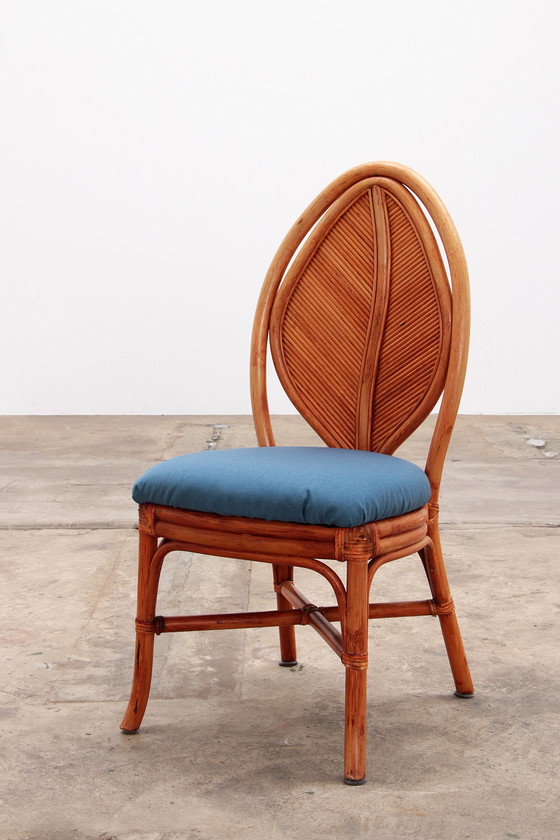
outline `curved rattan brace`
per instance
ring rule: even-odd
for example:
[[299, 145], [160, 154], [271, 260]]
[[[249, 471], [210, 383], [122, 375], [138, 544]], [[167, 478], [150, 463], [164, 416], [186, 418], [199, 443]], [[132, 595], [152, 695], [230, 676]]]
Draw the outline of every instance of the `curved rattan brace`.
[[430, 537], [426, 536], [419, 541], [406, 546], [398, 550], [372, 558], [369, 562], [368, 567], [368, 582], [370, 589], [374, 577], [379, 568], [389, 562], [409, 556], [421, 551], [428, 545], [432, 545], [432, 541]]

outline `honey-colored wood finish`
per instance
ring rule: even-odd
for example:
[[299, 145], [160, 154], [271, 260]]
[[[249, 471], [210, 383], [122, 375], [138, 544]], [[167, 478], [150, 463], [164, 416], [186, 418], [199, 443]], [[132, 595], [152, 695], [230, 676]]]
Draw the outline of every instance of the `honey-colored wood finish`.
[[[295, 406], [329, 446], [370, 450], [391, 454], [419, 426], [441, 397], [440, 409], [425, 467], [433, 493], [428, 504], [413, 512], [354, 528], [329, 527], [221, 516], [154, 505], [140, 505], [140, 538], [135, 667], [131, 697], [121, 728], [130, 733], [140, 726], [149, 696], [155, 635], [166, 632], [275, 626], [279, 627], [281, 665], [296, 663], [295, 625], [311, 625], [337, 655], [346, 669], [344, 779], [348, 784], [363, 784], [366, 773], [366, 707], [369, 619], [427, 615], [438, 616], [458, 696], [470, 696], [474, 692], [445, 570], [438, 529], [438, 498], [443, 466], [459, 403], [466, 368], [469, 324], [469, 295], [466, 262], [457, 232], [442, 202], [426, 181], [413, 171], [396, 163], [369, 163], [344, 173], [324, 190], [295, 223], [280, 246], [265, 279], [255, 315], [251, 354], [251, 392], [258, 445], [275, 446], [266, 393], [266, 365], [269, 342], [278, 376]], [[178, 550], [271, 563], [278, 609], [251, 613], [168, 617], [156, 616], [157, 587], [166, 554]], [[419, 553], [432, 597], [426, 600], [370, 603], [370, 590], [375, 573], [383, 564]], [[336, 604], [326, 606], [313, 605], [294, 585], [295, 567], [312, 569], [329, 581]], [[447, 269], [429, 220], [439, 235], [447, 263]]]

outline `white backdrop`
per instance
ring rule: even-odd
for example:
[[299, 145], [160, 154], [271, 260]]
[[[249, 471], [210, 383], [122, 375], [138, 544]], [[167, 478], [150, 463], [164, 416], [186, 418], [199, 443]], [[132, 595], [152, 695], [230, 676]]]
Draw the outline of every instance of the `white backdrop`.
[[[2, 375], [0, 413], [249, 413], [247, 360], [252, 313], [267, 265], [288, 227], [317, 192], [343, 170], [370, 159], [398, 160], [420, 171], [438, 189], [454, 218], [468, 254], [473, 290], [473, 334], [470, 371], [461, 411], [472, 413], [543, 413], [559, 411], [558, 250], [559, 198], [559, 68], [555, 3], [541, 0], [472, 0], [468, 3], [360, 0], [204, 0], [150, 0], [0, 0], [0, 253]], [[273, 411], [288, 411], [290, 405], [278, 392], [272, 400]]]

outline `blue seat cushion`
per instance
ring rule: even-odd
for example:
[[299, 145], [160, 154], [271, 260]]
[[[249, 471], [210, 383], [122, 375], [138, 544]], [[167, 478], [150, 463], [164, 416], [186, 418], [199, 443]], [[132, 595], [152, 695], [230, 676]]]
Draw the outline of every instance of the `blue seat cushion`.
[[399, 515], [419, 508], [429, 500], [431, 493], [427, 475], [418, 467], [400, 458], [366, 451], [323, 447], [261, 447], [251, 448], [207, 451], [179, 456], [153, 466], [134, 485], [132, 497], [137, 503], [149, 503], [196, 511], [269, 520], [328, 526], [351, 527]]

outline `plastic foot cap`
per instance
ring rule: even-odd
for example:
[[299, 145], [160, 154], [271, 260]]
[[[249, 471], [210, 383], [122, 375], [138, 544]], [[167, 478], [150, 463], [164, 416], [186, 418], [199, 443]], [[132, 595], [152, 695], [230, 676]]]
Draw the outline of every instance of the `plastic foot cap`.
[[289, 661], [284, 661], [280, 660], [278, 664], [282, 667], [292, 667], [297, 665], [298, 661], [297, 660]]
[[367, 780], [365, 777], [362, 779], [357, 780], [344, 777], [343, 780], [344, 783], [350, 786], [359, 786], [365, 784]]
[[474, 692], [468, 693], [463, 693], [456, 690], [454, 693], [455, 696], [466, 699], [471, 698], [474, 696]]
[[134, 729], [126, 729], [121, 726], [120, 728], [122, 733], [128, 735], [135, 734], [139, 731], [138, 728]]

